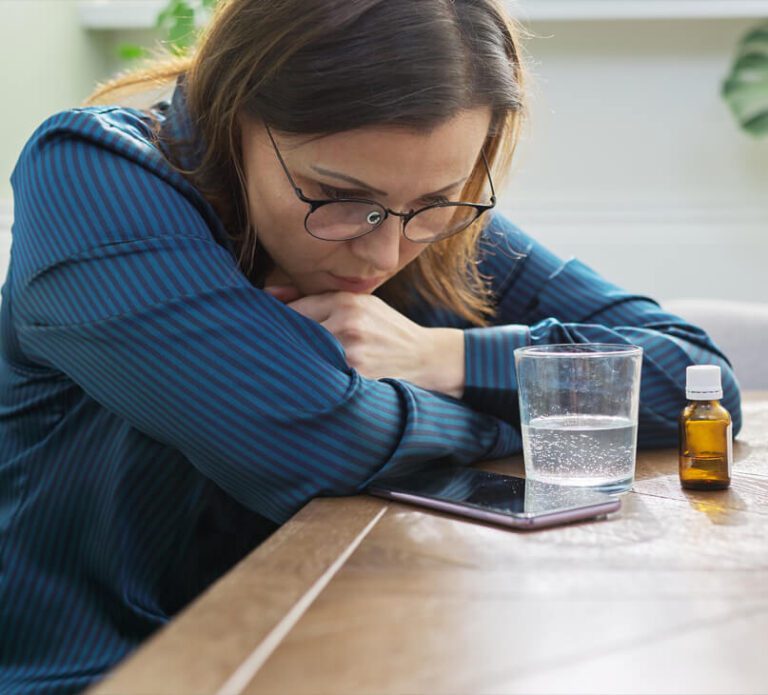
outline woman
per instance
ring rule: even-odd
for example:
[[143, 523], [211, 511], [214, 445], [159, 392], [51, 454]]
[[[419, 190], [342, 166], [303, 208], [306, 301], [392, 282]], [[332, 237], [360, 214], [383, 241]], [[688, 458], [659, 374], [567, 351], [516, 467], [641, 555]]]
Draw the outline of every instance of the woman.
[[[527, 343], [626, 342], [645, 348], [640, 419], [640, 445], [673, 445], [688, 363], [711, 363], [723, 366], [727, 406], [739, 422], [739, 391], [724, 357], [702, 331], [605, 281], [577, 260], [562, 261], [492, 210], [524, 113], [523, 74], [516, 31], [495, 0], [231, 0], [218, 11], [195, 56], [107, 84], [85, 107], [57, 113], [40, 125], [22, 152], [12, 177], [15, 201], [12, 256], [2, 302], [0, 509], [0, 691], [61, 693], [78, 691], [99, 677], [315, 496], [356, 494], [377, 476], [440, 458], [465, 464], [520, 452], [512, 350]], [[159, 79], [176, 80], [172, 99], [144, 110], [109, 105], [124, 86], [154, 84]]]

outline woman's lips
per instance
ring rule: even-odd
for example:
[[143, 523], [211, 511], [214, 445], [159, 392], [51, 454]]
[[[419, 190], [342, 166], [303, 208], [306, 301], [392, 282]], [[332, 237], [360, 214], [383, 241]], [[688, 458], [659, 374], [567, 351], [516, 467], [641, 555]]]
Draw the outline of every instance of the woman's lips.
[[341, 290], [353, 292], [366, 292], [372, 290], [383, 281], [383, 277], [366, 278], [338, 276], [332, 273], [329, 273]]

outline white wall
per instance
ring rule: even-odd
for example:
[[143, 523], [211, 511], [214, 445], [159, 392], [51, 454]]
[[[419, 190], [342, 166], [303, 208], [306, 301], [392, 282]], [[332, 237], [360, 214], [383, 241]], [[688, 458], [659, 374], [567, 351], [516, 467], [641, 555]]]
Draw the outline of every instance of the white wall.
[[757, 141], [740, 132], [718, 93], [739, 37], [755, 20], [623, 21], [541, 22], [530, 25], [539, 37], [526, 42], [534, 64], [531, 122], [520, 147], [512, 178], [500, 206], [518, 224], [565, 257], [576, 255], [615, 282], [658, 298], [693, 296], [768, 301], [768, 141]]
[[9, 177], [22, 147], [36, 126], [55, 111], [78, 105], [88, 95], [97, 80], [106, 76], [104, 56], [104, 35], [86, 31], [81, 27], [75, 0], [0, 0], [0, 43], [4, 58], [0, 67], [0, 93], [2, 100], [0, 139], [0, 199], [7, 199], [11, 193]]

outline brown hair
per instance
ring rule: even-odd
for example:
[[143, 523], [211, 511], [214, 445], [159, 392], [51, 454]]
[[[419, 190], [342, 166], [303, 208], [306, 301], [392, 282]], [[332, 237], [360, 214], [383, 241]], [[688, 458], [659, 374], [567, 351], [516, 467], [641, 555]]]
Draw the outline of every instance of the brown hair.
[[[249, 217], [237, 115], [240, 111], [285, 133], [328, 134], [375, 124], [389, 124], [426, 131], [463, 109], [490, 106], [493, 121], [484, 146], [499, 191], [518, 140], [524, 109], [520, 30], [497, 0], [233, 0], [221, 0], [192, 57], [157, 59], [144, 68], [123, 74], [99, 86], [84, 104], [106, 103], [118, 92], [125, 94], [168, 82], [185, 73], [188, 111], [206, 146], [199, 165], [191, 171], [169, 163], [192, 182], [218, 212], [236, 248], [240, 267], [253, 283], [262, 280], [269, 260], [261, 248]], [[431, 244], [416, 260], [391, 279], [379, 292], [394, 306], [403, 307], [416, 293], [435, 306], [443, 306], [476, 325], [487, 325], [494, 312], [486, 280], [478, 272], [478, 242], [483, 226], [483, 217], [465, 232]], [[480, 200], [487, 181], [480, 156], [461, 196], [465, 200]], [[168, 143], [171, 153], [180, 143]]]

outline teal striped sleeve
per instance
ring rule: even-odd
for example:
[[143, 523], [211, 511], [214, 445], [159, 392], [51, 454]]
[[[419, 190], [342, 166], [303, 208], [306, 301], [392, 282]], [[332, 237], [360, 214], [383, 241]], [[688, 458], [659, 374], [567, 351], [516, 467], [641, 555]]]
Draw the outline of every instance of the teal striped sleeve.
[[740, 390], [729, 361], [703, 330], [663, 310], [653, 299], [628, 292], [606, 280], [578, 259], [564, 261], [509, 222], [503, 215], [495, 214], [484, 235], [481, 273], [492, 278], [498, 312], [491, 327], [465, 329], [466, 385], [463, 399], [477, 409], [497, 416], [519, 426], [518, 398], [513, 356], [513, 349], [529, 344], [579, 343], [594, 342], [640, 345], [644, 350], [640, 399], [639, 442], [642, 446], [673, 446], [677, 440], [677, 419], [685, 403], [685, 368], [692, 364], [716, 364], [722, 368], [725, 405], [733, 416], [735, 435], [741, 428]]
[[510, 421], [515, 421], [517, 414], [517, 381], [515, 369], [510, 367], [514, 362], [514, 349], [531, 344], [531, 331], [529, 326], [518, 324], [509, 324], [500, 326], [464, 329], [465, 355], [465, 384], [463, 399], [478, 409], [495, 414]]

